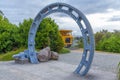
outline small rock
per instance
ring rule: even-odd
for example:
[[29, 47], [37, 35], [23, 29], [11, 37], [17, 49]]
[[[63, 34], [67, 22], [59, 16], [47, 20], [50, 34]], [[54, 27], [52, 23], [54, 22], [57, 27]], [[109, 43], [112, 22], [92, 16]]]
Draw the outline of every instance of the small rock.
[[58, 60], [59, 56], [57, 52], [51, 51], [51, 59], [54, 60]]

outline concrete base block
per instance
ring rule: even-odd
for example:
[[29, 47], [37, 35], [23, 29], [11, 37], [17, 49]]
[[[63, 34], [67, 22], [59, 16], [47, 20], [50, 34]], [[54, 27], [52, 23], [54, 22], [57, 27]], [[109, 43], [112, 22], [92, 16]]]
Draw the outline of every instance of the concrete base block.
[[29, 62], [28, 58], [24, 58], [26, 59], [15, 59], [15, 63], [23, 64], [28, 63], [29, 63]]

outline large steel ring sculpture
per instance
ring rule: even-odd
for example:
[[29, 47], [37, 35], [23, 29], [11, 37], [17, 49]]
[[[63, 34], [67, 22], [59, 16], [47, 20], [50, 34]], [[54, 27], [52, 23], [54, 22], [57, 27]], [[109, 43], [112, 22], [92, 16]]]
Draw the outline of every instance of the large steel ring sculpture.
[[81, 61], [80, 62], [78, 66], [75, 71], [75, 73], [79, 74], [83, 76], [86, 75], [89, 70], [93, 59], [94, 53], [94, 37], [93, 32], [91, 26], [89, 22], [83, 13], [79, 11], [79, 10], [75, 8], [70, 5], [63, 3], [55, 3], [51, 4], [42, 9], [37, 15], [34, 20], [29, 31], [28, 42], [28, 50], [27, 50], [20, 54], [18, 54], [19, 56], [24, 58], [25, 57], [29, 58], [31, 63], [38, 63], [38, 60], [36, 55], [35, 46], [35, 36], [38, 28], [40, 24], [43, 19], [44, 18], [49, 15], [53, 13], [60, 12], [67, 14], [72, 18], [73, 18], [78, 25], [80, 29], [80, 30], [82, 33], [83, 38], [84, 48]]

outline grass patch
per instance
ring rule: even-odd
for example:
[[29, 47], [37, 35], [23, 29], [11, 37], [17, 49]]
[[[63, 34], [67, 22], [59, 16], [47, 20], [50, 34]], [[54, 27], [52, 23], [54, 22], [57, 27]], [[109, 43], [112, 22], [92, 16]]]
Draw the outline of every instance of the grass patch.
[[67, 48], [63, 48], [59, 53], [61, 54], [70, 53], [70, 50]]
[[25, 50], [25, 48], [21, 48], [14, 51], [11, 51], [6, 53], [0, 54], [0, 61], [8, 61], [13, 60], [12, 56], [15, 54], [19, 54], [17, 53], [21, 52]]

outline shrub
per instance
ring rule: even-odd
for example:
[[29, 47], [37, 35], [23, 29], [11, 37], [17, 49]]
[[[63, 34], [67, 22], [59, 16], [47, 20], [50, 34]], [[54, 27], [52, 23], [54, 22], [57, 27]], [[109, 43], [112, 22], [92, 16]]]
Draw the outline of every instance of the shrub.
[[69, 53], [70, 53], [70, 50], [67, 48], [62, 48], [59, 52], [60, 54]]
[[111, 32], [107, 32], [101, 31], [102, 32], [98, 32], [95, 34], [96, 48], [98, 50], [111, 52], [120, 53], [120, 31]]
[[[3, 19], [1, 15], [0, 17], [0, 29], [1, 27], [0, 32], [0, 53], [1, 53], [5, 52], [4, 53], [8, 51], [15, 50], [17, 48], [22, 47], [24, 47], [22, 46], [27, 47], [28, 39], [28, 35], [30, 27], [33, 21], [34, 20], [30, 19], [26, 20], [26, 19], [21, 23], [20, 23], [18, 28], [16, 25], [10, 23], [7, 18]], [[38, 29], [35, 40], [36, 44], [36, 48], [41, 49], [46, 47], [49, 46], [51, 47], [51, 50], [58, 52], [63, 48], [64, 44], [62, 40], [61, 36], [58, 29], [58, 25], [50, 18], [47, 18], [43, 19], [43, 20], [39, 26], [41, 26]]]
[[28, 38], [29, 30], [33, 20], [30, 18], [31, 19], [26, 20], [28, 19], [23, 19], [25, 20], [21, 23], [19, 23], [19, 32], [18, 32], [20, 36], [19, 42], [20, 40], [20, 46], [28, 47], [27, 46], [28, 42]]
[[8, 51], [10, 51], [19, 47], [19, 40], [18, 27], [17, 26], [10, 23], [7, 18], [5, 18], [3, 19], [0, 15], [0, 53], [4, 53]]
[[[37, 31], [35, 40], [36, 44], [35, 44], [37, 49], [41, 49], [46, 47], [49, 46], [50, 46], [51, 50], [54, 51], [58, 52], [63, 48], [64, 44], [62, 40], [61, 36], [58, 29], [58, 25], [54, 22], [55, 21], [50, 18], [47, 18], [43, 19], [43, 20], [39, 26]], [[21, 38], [20, 42], [21, 40], [21, 45], [26, 47], [28, 42], [28, 35], [30, 27], [30, 24], [31, 26], [33, 20], [31, 19], [27, 20], [24, 20], [24, 22], [19, 24], [19, 31]]]
[[64, 44], [61, 37], [58, 27], [58, 25], [54, 22], [55, 21], [50, 18], [46, 18], [44, 19], [43, 20], [40, 25], [37, 32], [36, 39], [36, 47], [40, 49], [44, 48], [48, 46], [50, 46], [51, 50], [54, 51], [58, 52], [63, 48]]

